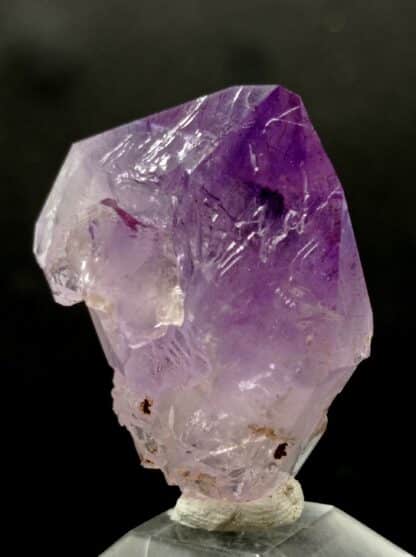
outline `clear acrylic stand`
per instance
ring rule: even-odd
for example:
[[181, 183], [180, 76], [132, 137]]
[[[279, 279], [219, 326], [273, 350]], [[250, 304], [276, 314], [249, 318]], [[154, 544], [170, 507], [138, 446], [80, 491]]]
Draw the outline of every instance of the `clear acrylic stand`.
[[100, 556], [102, 557], [232, 557], [389, 557], [412, 556], [345, 513], [332, 506], [308, 502], [300, 519], [292, 525], [273, 530], [253, 533], [227, 533], [209, 532], [185, 527], [171, 521], [167, 512], [163, 513], [129, 532]]

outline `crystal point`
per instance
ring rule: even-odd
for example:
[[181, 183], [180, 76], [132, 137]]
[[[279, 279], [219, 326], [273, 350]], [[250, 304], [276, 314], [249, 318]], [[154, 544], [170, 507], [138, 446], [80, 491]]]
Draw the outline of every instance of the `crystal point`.
[[299, 96], [279, 86], [246, 86], [229, 88], [73, 144], [36, 225], [35, 252], [58, 303], [86, 302], [109, 362], [114, 369], [114, 407], [120, 422], [130, 430], [143, 465], [162, 469], [168, 481], [188, 493], [239, 501], [257, 499], [296, 471], [325, 429], [327, 409], [361, 360], [368, 356], [372, 331], [371, 309], [343, 190]]

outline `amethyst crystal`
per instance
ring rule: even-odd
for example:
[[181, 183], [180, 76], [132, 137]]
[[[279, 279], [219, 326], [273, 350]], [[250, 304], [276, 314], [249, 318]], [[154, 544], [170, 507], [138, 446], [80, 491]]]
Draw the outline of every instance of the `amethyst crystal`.
[[162, 469], [169, 483], [179, 485], [185, 493], [239, 501], [259, 498], [291, 474], [295, 473], [325, 428], [327, 409], [361, 360], [368, 356], [372, 329], [372, 314], [343, 190], [299, 96], [279, 86], [246, 86], [229, 88], [73, 144], [36, 225], [35, 252], [57, 302], [68, 305], [85, 300], [114, 375], [114, 408], [121, 423], [130, 430], [143, 465]]

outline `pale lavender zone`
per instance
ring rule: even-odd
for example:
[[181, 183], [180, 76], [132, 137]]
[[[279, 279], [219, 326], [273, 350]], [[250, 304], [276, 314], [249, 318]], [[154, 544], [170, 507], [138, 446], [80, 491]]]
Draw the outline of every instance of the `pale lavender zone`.
[[368, 356], [372, 331], [372, 314], [343, 190], [298, 95], [278, 86], [235, 86], [73, 144], [36, 226], [35, 253], [46, 274], [56, 300], [64, 304], [86, 301], [110, 365], [115, 369], [114, 407], [121, 423], [130, 430], [144, 466], [161, 468], [169, 483], [178, 484], [185, 493], [237, 500], [257, 499], [297, 470], [325, 428], [327, 408], [361, 360]]

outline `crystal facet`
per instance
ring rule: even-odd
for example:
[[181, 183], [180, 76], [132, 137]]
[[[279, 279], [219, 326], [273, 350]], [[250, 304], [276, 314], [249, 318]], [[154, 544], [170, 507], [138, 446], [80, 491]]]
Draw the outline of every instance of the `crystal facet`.
[[372, 314], [343, 190], [299, 96], [280, 86], [246, 86], [229, 88], [73, 144], [36, 225], [35, 252], [58, 302], [69, 305], [83, 300], [87, 304], [110, 365], [114, 368], [114, 408], [121, 423], [130, 430], [144, 466], [161, 468], [169, 483], [179, 485], [184, 492], [238, 501], [257, 499], [296, 471], [325, 429], [327, 409], [360, 361], [368, 356], [372, 331]]

